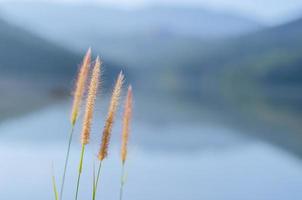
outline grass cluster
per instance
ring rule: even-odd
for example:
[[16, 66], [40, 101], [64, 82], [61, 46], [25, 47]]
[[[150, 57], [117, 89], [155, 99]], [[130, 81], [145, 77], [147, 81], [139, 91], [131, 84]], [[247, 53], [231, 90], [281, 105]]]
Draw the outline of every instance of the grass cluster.
[[[70, 150], [75, 128], [75, 124], [77, 123], [81, 107], [85, 94], [87, 94], [81, 132], [81, 149], [76, 185], [74, 199], [77, 200], [79, 192], [84, 161], [86, 144], [87, 146], [90, 140], [91, 126], [92, 124], [96, 98], [100, 87], [101, 77], [101, 69], [102, 63], [98, 56], [93, 63], [91, 60], [91, 49], [89, 49], [83, 59], [78, 75], [75, 87], [70, 123], [71, 123], [71, 128], [68, 141], [63, 173], [59, 192], [58, 192], [54, 173], [52, 176], [54, 196], [55, 196], [55, 200], [62, 200], [63, 198], [65, 182], [67, 171], [67, 167], [69, 162]], [[97, 158], [99, 163], [97, 171], [93, 170], [93, 179], [91, 199], [95, 200], [100, 177], [102, 164], [108, 155], [109, 146], [113, 124], [114, 124], [116, 112], [118, 108], [123, 87], [124, 80], [124, 76], [121, 71], [116, 80], [108, 110], [108, 112], [102, 134], [100, 147]], [[127, 147], [129, 135], [129, 130], [132, 112], [132, 87], [128, 86], [127, 94], [124, 105], [124, 111], [122, 123], [121, 138], [122, 138], [121, 153], [121, 163], [122, 173], [120, 185], [120, 200], [123, 196], [124, 174], [124, 170], [127, 154]]]

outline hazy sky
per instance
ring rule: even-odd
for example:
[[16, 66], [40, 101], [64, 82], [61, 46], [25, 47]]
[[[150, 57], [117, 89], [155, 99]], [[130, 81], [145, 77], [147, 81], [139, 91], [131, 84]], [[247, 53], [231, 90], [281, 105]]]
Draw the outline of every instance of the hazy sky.
[[302, 0], [0, 0], [1, 1], [45, 1], [50, 2], [87, 3], [96, 3], [126, 7], [132, 7], [143, 6], [151, 4], [183, 5], [191, 5], [215, 9], [218, 10], [229, 11], [234, 12], [262, 20], [269, 23], [278, 23], [282, 21], [286, 20], [299, 15], [302, 11]]

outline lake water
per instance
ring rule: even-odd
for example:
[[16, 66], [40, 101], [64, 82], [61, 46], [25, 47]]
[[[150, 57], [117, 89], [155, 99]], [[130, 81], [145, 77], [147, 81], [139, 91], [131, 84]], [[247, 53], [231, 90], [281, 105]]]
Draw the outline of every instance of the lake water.
[[[173, 122], [162, 125], [150, 124], [137, 116], [133, 121], [127, 168], [127, 181], [125, 187], [124, 200], [199, 200], [203, 199], [210, 200], [302, 200], [302, 162], [295, 157], [269, 144], [245, 136], [241, 133], [219, 124], [190, 122], [183, 123]], [[62, 170], [68, 132], [70, 127], [68, 121], [69, 107], [64, 104], [59, 104], [22, 117], [5, 121], [0, 126], [1, 140], [0, 149], [1, 165], [0, 176], [0, 197], [4, 200], [24, 199], [39, 200], [54, 199], [51, 184], [51, 163], [54, 162], [56, 178], [59, 183]], [[104, 162], [99, 191], [98, 199], [114, 200], [118, 199], [121, 166], [119, 158], [120, 130], [119, 120], [118, 119], [114, 129], [109, 158]], [[87, 148], [80, 191], [80, 199], [90, 199], [93, 163], [97, 163], [96, 156], [103, 124], [102, 109], [96, 113], [96, 120], [93, 127], [92, 142]], [[80, 150], [79, 139], [80, 127], [77, 127], [73, 143], [69, 168], [66, 181], [65, 199], [74, 199], [75, 183]]]

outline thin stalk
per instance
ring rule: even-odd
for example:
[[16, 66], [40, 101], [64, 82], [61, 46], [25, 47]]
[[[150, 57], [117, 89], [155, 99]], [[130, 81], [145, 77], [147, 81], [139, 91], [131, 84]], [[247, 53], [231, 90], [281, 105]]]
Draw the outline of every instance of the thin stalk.
[[55, 177], [54, 172], [54, 168], [52, 164], [52, 181], [53, 189], [55, 200], [59, 200], [58, 197], [58, 191], [57, 190]]
[[77, 184], [76, 189], [75, 200], [79, 199], [78, 198], [78, 194], [80, 182], [81, 175], [82, 173], [83, 161], [85, 149], [85, 144], [82, 144], [81, 155], [80, 160], [78, 173]]
[[125, 164], [123, 161], [121, 172], [122, 170], [121, 174], [121, 178], [120, 191], [119, 200], [122, 200], [123, 196], [123, 189], [125, 182]]
[[93, 182], [92, 187], [93, 190], [91, 191], [93, 191], [92, 196], [94, 196], [95, 188], [96, 175], [95, 170], [95, 163], [93, 163], [93, 180], [92, 184]]
[[95, 180], [93, 191], [93, 195], [92, 199], [95, 200], [96, 194], [97, 189], [99, 180], [101, 173], [102, 161], [100, 161], [98, 169], [96, 181]]
[[64, 171], [63, 173], [61, 186], [60, 193], [60, 200], [62, 200], [64, 188], [65, 179], [67, 168], [68, 163], [69, 159], [70, 149], [73, 135], [74, 129], [75, 124], [73, 122], [72, 125], [69, 137], [68, 146], [65, 159]]

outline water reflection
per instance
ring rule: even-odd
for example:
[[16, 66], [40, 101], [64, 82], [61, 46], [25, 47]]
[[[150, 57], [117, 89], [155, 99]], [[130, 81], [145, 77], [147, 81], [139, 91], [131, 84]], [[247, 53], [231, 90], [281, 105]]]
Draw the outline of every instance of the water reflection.
[[[157, 127], [137, 119], [134, 124], [131, 141], [129, 161], [127, 168], [128, 176], [126, 187], [125, 199], [137, 200], [142, 199], [149, 200], [158, 199], [197, 200], [201, 199], [216, 200], [230, 199], [235, 200], [277, 200], [286, 199], [297, 200], [302, 198], [300, 187], [302, 183], [302, 163], [287, 153], [275, 147], [261, 141], [244, 136], [236, 131], [219, 124], [201, 124], [193, 123], [180, 126], [172, 123]], [[61, 174], [65, 144], [66, 133], [68, 129], [68, 106], [61, 104], [43, 110], [18, 119], [8, 121], [0, 126], [1, 137], [0, 154], [3, 161], [1, 165], [0, 176], [4, 181], [0, 182], [0, 195], [6, 199], [53, 199], [51, 187], [50, 171], [51, 161], [55, 162], [57, 174]], [[103, 181], [100, 188], [99, 199], [117, 199], [118, 195], [120, 171], [119, 154], [119, 125], [114, 130], [114, 135], [110, 155], [104, 166]], [[82, 198], [89, 196], [91, 192], [92, 165], [97, 151], [97, 143], [93, 142], [89, 147], [86, 159], [81, 194]], [[76, 138], [73, 143], [70, 170], [67, 181], [71, 183], [75, 182], [79, 150], [78, 142]], [[97, 142], [102, 124], [94, 123], [92, 140]], [[75, 184], [67, 184], [66, 199], [72, 199]], [[101, 117], [102, 107], [96, 115]]]

